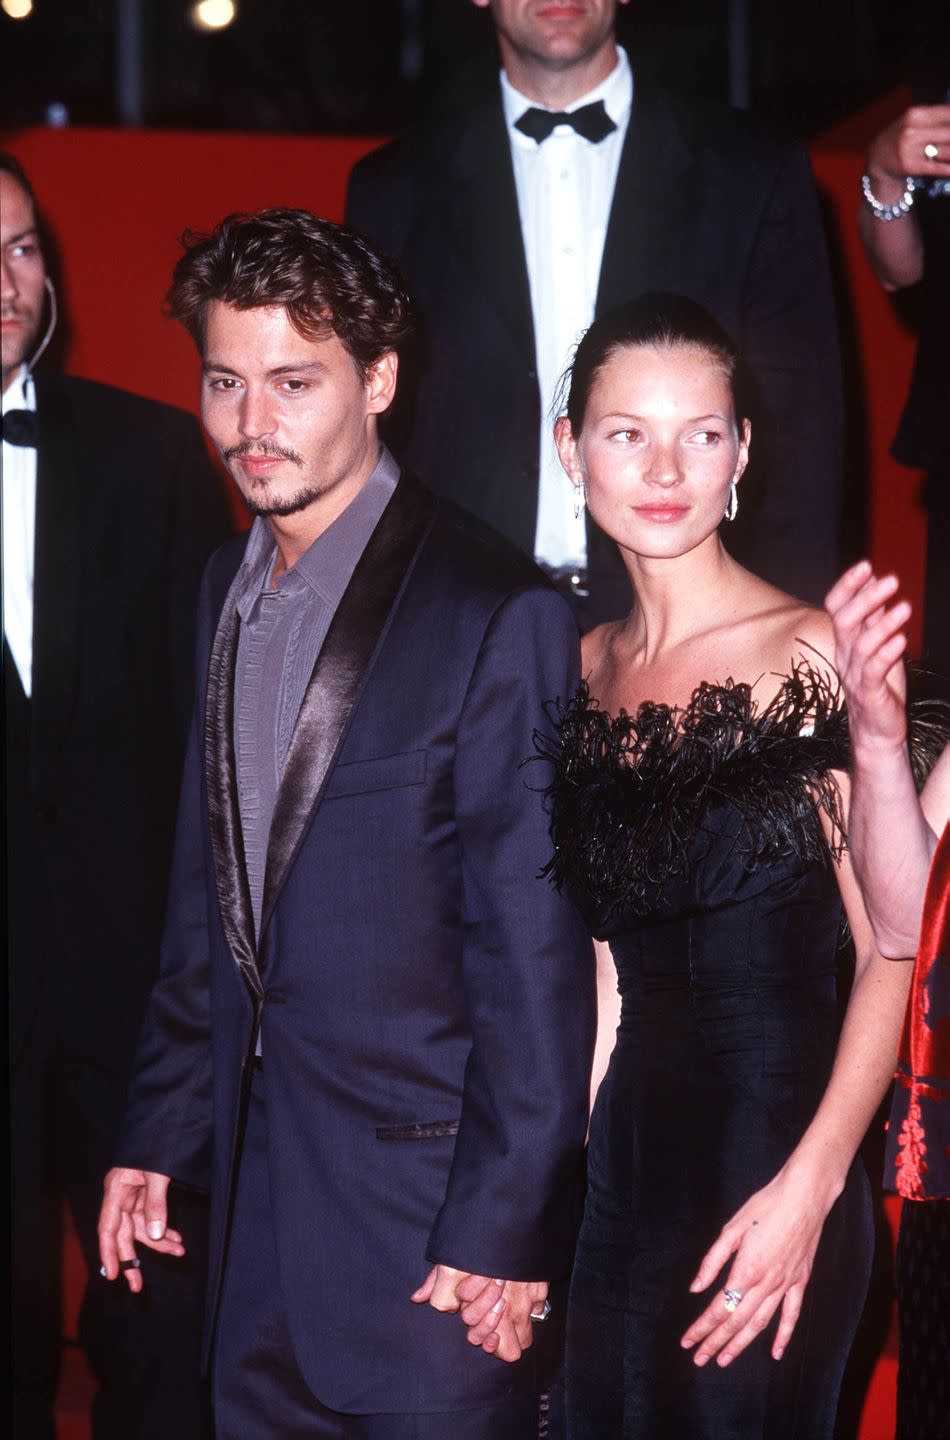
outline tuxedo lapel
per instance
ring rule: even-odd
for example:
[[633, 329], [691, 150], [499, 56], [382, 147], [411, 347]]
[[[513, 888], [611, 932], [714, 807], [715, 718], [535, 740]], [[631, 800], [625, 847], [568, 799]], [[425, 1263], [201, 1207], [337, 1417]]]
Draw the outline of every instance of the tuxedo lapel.
[[80, 604], [83, 513], [79, 459], [80, 443], [76, 419], [66, 393], [55, 384], [37, 387], [38, 438], [34, 575], [32, 710], [33, 744], [35, 748], [34, 785], [42, 775], [55, 780], [55, 759], [70, 721], [76, 694], [79, 659]]
[[220, 912], [225, 936], [237, 964], [253, 995], [260, 1001], [264, 993], [257, 965], [253, 918], [243, 844], [235, 770], [233, 736], [235, 670], [240, 622], [236, 606], [237, 577], [229, 589], [214, 639], [209, 667], [205, 715], [205, 773], [208, 801], [210, 834]]
[[261, 930], [262, 936], [312, 815], [318, 806], [379, 645], [420, 544], [431, 523], [436, 505], [432, 496], [408, 476], [399, 482], [361, 557], [333, 619], [304, 696], [281, 779], [271, 826], [265, 877]]
[[512, 332], [529, 365], [533, 364], [534, 336], [529, 282], [512, 160], [500, 94], [496, 85], [491, 95], [483, 97], [466, 116], [449, 162], [450, 188], [446, 201], [456, 248], [469, 257], [471, 273], [480, 293]]
[[691, 151], [676, 114], [661, 94], [642, 93], [637, 85], [621, 158], [603, 253], [595, 313], [599, 315], [649, 289], [662, 288], [658, 277], [676, 271], [675, 258], [685, 228], [696, 221]]

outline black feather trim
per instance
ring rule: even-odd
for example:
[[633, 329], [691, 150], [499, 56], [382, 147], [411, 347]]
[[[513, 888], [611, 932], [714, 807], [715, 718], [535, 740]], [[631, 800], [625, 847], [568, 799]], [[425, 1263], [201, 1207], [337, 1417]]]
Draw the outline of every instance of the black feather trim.
[[[743, 820], [742, 854], [748, 868], [791, 854], [806, 862], [822, 863], [840, 854], [846, 842], [839, 789], [833, 771], [847, 769], [849, 754], [847, 718], [838, 687], [804, 661], [793, 668], [770, 703], [760, 711], [747, 683], [701, 684], [683, 709], [646, 701], [633, 716], [622, 710], [615, 718], [602, 711], [583, 682], [570, 702], [547, 707], [555, 734], [534, 733], [536, 753], [553, 766], [554, 778], [544, 790], [555, 853], [542, 872], [559, 887], [569, 881], [610, 912], [621, 904], [642, 915], [652, 908], [666, 881], [687, 871], [689, 850], [711, 804], [731, 803]], [[830, 842], [821, 823], [822, 812], [830, 823]]]

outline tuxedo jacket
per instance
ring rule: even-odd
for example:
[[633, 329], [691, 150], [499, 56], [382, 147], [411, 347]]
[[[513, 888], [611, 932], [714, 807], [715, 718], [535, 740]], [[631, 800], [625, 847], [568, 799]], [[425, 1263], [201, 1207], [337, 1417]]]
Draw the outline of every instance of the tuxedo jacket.
[[38, 425], [32, 699], [12, 712], [8, 674], [7, 780], [8, 927], [11, 1011], [11, 1062], [15, 1072], [31, 1047], [56, 1043], [72, 1077], [85, 1076], [87, 1120], [111, 1149], [115, 1142], [136, 1035], [157, 969], [179, 778], [192, 701], [194, 621], [201, 572], [211, 551], [229, 531], [224, 500], [195, 419], [181, 411], [90, 381], [58, 376], [36, 382]]
[[[808, 598], [818, 600], [836, 573], [840, 493], [840, 377], [837, 332], [826, 251], [807, 155], [798, 144], [777, 139], [740, 112], [712, 103], [678, 100], [637, 83], [606, 235], [596, 306], [597, 315], [645, 291], [684, 292], [707, 307], [740, 345], [753, 381], [753, 464], [740, 489], [740, 516], [725, 537], [731, 549], [769, 579]], [[478, 102], [446, 113], [359, 161], [350, 178], [346, 218], [392, 256], [402, 269], [422, 318], [423, 341], [389, 441], [430, 482], [531, 553], [536, 527], [540, 410], [530, 293], [509, 144], [497, 82]], [[589, 522], [589, 563], [605, 614], [625, 614], [630, 599], [615, 549]]]
[[238, 1161], [243, 1097], [259, 1031], [263, 1048], [271, 1195], [280, 1280], [296, 1359], [315, 1396], [333, 1409], [358, 1413], [433, 1411], [493, 1404], [518, 1376], [468, 1344], [461, 1323], [407, 1299], [436, 1261], [490, 1276], [557, 1279], [568, 1272], [575, 1229], [593, 1030], [593, 968], [590, 941], [573, 906], [537, 876], [551, 846], [540, 796], [543, 765], [524, 765], [546, 701], [569, 693], [577, 678], [577, 632], [565, 601], [544, 586], [531, 562], [404, 477], [370, 539], [332, 622], [303, 701], [279, 788], [270, 836], [259, 944], [255, 940], [241, 845], [232, 731], [237, 619], [227, 591], [241, 560], [240, 546], [223, 547], [209, 566], [200, 609], [198, 667], [200, 694], [183, 791], [161, 979], [152, 993], [119, 1160], [212, 1189], [210, 1331], [226, 1255], [227, 1221]]

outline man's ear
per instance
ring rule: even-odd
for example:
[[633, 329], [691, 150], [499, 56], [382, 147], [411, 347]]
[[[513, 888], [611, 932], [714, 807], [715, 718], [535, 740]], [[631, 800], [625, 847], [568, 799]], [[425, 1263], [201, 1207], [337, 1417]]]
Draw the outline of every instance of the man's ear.
[[395, 351], [387, 351], [374, 363], [367, 373], [365, 383], [368, 414], [381, 414], [391, 406], [395, 395], [398, 372], [398, 358]]

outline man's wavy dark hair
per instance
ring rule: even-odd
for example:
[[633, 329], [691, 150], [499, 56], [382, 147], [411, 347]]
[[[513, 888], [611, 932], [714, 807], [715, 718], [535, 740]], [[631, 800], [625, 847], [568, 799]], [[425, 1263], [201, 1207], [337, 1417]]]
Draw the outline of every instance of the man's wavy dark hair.
[[217, 300], [241, 310], [270, 306], [284, 307], [294, 328], [307, 339], [323, 339], [332, 333], [341, 340], [363, 377], [384, 353], [397, 349], [413, 330], [412, 306], [402, 279], [394, 264], [355, 230], [299, 210], [272, 208], [253, 214], [231, 214], [221, 221], [210, 234], [188, 231], [181, 237], [185, 252], [176, 264], [165, 312], [185, 325], [203, 354], [207, 306]]

